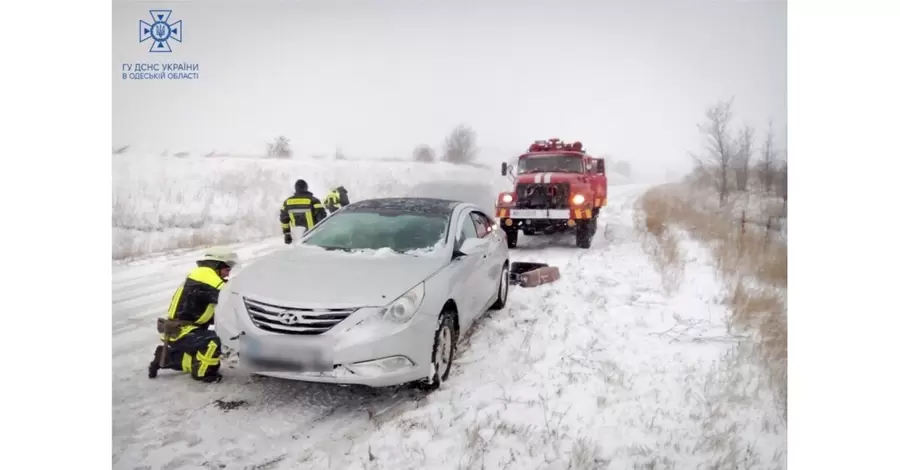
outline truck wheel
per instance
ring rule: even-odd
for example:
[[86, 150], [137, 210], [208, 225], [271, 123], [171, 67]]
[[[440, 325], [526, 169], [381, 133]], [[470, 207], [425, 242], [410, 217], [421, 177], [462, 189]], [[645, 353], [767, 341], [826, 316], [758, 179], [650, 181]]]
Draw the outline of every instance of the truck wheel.
[[517, 247], [518, 233], [518, 229], [504, 229], [506, 234], [507, 243], [507, 247], [510, 249]]
[[535, 230], [532, 228], [525, 228], [527, 229], [523, 229], [523, 234], [527, 236], [534, 236], [535, 234]]
[[575, 239], [576, 237], [576, 247], [587, 249], [591, 247], [593, 235], [594, 233], [591, 228], [592, 225], [596, 226], [596, 223], [590, 223], [588, 224], [581, 224], [576, 226]]

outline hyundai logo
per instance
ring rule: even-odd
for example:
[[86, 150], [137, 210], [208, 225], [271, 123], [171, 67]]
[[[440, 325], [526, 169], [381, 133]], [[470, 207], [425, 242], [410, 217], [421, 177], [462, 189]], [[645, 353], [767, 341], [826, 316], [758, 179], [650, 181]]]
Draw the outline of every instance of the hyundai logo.
[[300, 318], [296, 314], [285, 312], [278, 315], [278, 320], [282, 323], [286, 325], [292, 325], [300, 323]]

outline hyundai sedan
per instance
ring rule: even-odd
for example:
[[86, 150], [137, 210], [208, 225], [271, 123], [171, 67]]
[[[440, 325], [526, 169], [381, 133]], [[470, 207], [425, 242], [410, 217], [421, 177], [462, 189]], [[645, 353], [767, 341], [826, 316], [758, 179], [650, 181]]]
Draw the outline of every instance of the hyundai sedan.
[[225, 345], [238, 352], [240, 366], [255, 374], [295, 380], [365, 385], [375, 387], [399, 385], [414, 382], [428, 389], [435, 389], [448, 379], [459, 339], [487, 309], [503, 309], [509, 290], [509, 257], [504, 233], [490, 216], [470, 203], [432, 198], [386, 198], [358, 201], [333, 214], [286, 248], [256, 260], [237, 273], [221, 294], [216, 316], [216, 328]]

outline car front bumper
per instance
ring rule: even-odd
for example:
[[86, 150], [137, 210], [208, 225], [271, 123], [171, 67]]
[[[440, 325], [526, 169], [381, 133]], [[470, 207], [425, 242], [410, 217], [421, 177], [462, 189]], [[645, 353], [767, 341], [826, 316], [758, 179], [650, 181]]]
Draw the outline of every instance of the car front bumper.
[[234, 321], [217, 323], [216, 327], [224, 343], [238, 352], [239, 366], [250, 373], [292, 380], [344, 384], [355, 384], [376, 387], [393, 386], [431, 377], [431, 354], [436, 318], [419, 310], [406, 324], [395, 324], [379, 318], [379, 308], [361, 308], [326, 332], [315, 335], [299, 335], [279, 333], [261, 329], [251, 321], [240, 295], [231, 293], [227, 302], [220, 304], [220, 309], [234, 309], [229, 315]]

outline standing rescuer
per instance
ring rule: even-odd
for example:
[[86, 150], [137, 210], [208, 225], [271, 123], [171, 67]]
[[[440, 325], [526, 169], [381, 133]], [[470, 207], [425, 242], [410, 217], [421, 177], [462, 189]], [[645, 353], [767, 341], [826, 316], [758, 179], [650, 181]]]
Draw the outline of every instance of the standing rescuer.
[[[205, 382], [217, 382], [223, 377], [219, 374], [221, 342], [214, 330], [210, 330], [209, 326], [214, 324], [214, 316], [220, 290], [227, 281], [231, 271], [239, 262], [237, 254], [226, 249], [214, 248], [208, 251], [189, 274], [183, 285], [177, 289], [170, 303], [167, 317], [160, 328], [163, 341], [168, 343], [166, 349], [161, 345], [156, 348], [153, 361], [149, 366], [149, 378], [155, 378], [160, 369], [171, 369], [190, 373], [193, 378]], [[164, 354], [166, 360], [160, 360]]]
[[301, 179], [296, 181], [294, 186], [295, 190], [294, 194], [283, 202], [280, 214], [280, 220], [285, 243], [290, 245], [293, 241], [291, 233], [291, 229], [298, 226], [309, 230], [328, 215], [320, 200], [315, 197], [308, 189], [308, 184]]
[[324, 202], [325, 207], [328, 211], [333, 213], [341, 208], [350, 204], [350, 203], [347, 191], [343, 186], [339, 186], [331, 190], [326, 196]]

